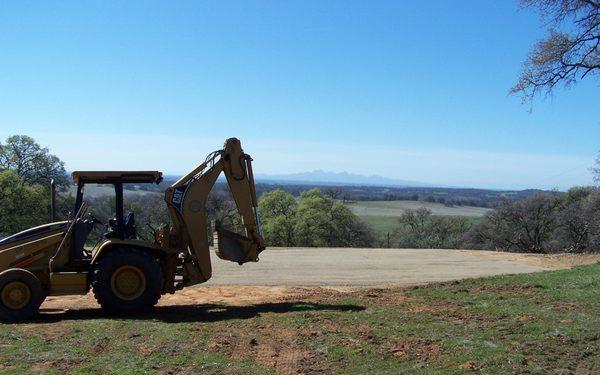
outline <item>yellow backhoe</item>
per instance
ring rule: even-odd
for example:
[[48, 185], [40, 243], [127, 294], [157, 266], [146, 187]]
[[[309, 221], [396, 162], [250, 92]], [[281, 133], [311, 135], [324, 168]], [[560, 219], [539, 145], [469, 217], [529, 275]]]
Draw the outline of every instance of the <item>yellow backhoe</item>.
[[[154, 242], [141, 240], [136, 233], [134, 213], [124, 215], [123, 184], [161, 183], [162, 173], [154, 171], [118, 172], [73, 172], [72, 177], [77, 189], [74, 213], [69, 220], [51, 223], [29, 229], [0, 240], [0, 318], [7, 320], [19, 320], [28, 318], [37, 313], [46, 296], [85, 294], [91, 289], [102, 308], [110, 313], [123, 313], [139, 311], [153, 307], [162, 295], [209, 280], [212, 275], [209, 246], [209, 233], [206, 220], [205, 206], [208, 195], [222, 171], [225, 175], [243, 224], [245, 234], [235, 233], [216, 226], [213, 233], [217, 257], [242, 264], [251, 261], [258, 261], [258, 255], [265, 247], [261, 232], [250, 156], [244, 153], [237, 138], [229, 138], [222, 149], [211, 153], [203, 163], [166, 189], [165, 198], [172, 223], [154, 231]], [[90, 208], [84, 201], [85, 184], [107, 184], [115, 187], [115, 217], [106, 224], [107, 228], [100, 241], [91, 249], [85, 247], [86, 240], [94, 225], [103, 223], [92, 215]]]

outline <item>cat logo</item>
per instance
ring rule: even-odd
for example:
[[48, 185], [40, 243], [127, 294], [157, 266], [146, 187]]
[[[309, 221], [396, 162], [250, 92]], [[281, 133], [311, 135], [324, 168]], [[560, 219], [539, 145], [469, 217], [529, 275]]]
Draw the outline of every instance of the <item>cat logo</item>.
[[183, 192], [175, 189], [173, 197], [172, 202], [177, 205], [180, 205], [183, 198]]
[[184, 187], [179, 187], [181, 188], [176, 188], [173, 193], [172, 202], [175, 205], [181, 210], [182, 205], [185, 192], [186, 188]]

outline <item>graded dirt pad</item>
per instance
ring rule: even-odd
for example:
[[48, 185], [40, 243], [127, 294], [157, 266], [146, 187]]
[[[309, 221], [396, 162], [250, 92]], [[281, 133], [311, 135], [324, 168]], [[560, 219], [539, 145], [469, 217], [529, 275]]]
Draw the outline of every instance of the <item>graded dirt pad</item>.
[[[520, 254], [484, 251], [419, 249], [359, 249], [337, 248], [271, 248], [262, 253], [260, 262], [240, 265], [220, 260], [213, 253], [213, 278], [207, 283], [179, 291], [172, 295], [164, 295], [159, 302], [159, 306], [206, 304], [223, 304], [233, 306], [241, 306], [309, 294], [326, 294], [332, 292], [346, 293], [370, 287], [391, 287], [415, 285], [510, 273], [526, 273], [554, 269], [562, 269], [581, 264], [600, 262], [600, 254], [573, 255], [569, 254], [552, 255]], [[94, 308], [98, 306], [92, 295], [48, 297], [42, 306], [42, 311], [49, 313], [69, 309]]]
[[260, 255], [260, 263], [248, 263], [240, 266], [235, 263], [223, 261], [213, 256], [213, 277], [206, 285], [386, 285], [412, 285], [510, 273], [526, 273], [551, 269], [556, 267], [536, 264], [536, 255], [524, 257], [515, 254], [487, 251], [418, 249], [296, 248], [269, 248]]

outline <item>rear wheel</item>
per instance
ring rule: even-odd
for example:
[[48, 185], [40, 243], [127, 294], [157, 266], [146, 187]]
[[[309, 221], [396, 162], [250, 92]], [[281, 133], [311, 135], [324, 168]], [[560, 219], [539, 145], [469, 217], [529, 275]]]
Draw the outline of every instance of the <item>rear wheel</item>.
[[135, 312], [148, 309], [155, 305], [161, 296], [163, 281], [161, 266], [157, 259], [145, 252], [137, 249], [116, 249], [105, 255], [96, 265], [94, 269], [93, 288], [94, 295], [102, 308], [110, 312]]
[[14, 268], [6, 270], [0, 273], [0, 318], [4, 320], [24, 320], [32, 317], [37, 313], [44, 298], [41, 282], [34, 274], [27, 270]]

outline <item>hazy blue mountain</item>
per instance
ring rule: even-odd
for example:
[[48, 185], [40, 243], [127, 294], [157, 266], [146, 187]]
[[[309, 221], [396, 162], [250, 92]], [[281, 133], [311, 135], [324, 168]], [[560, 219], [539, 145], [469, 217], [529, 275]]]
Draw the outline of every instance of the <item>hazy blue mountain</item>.
[[375, 175], [366, 175], [354, 174], [346, 172], [332, 172], [320, 170], [314, 170], [314, 171], [290, 174], [271, 175], [267, 174], [256, 174], [256, 180], [260, 182], [274, 182], [301, 183], [320, 185], [363, 185], [386, 186], [429, 187], [434, 186], [430, 184], [414, 181], [394, 179]]

